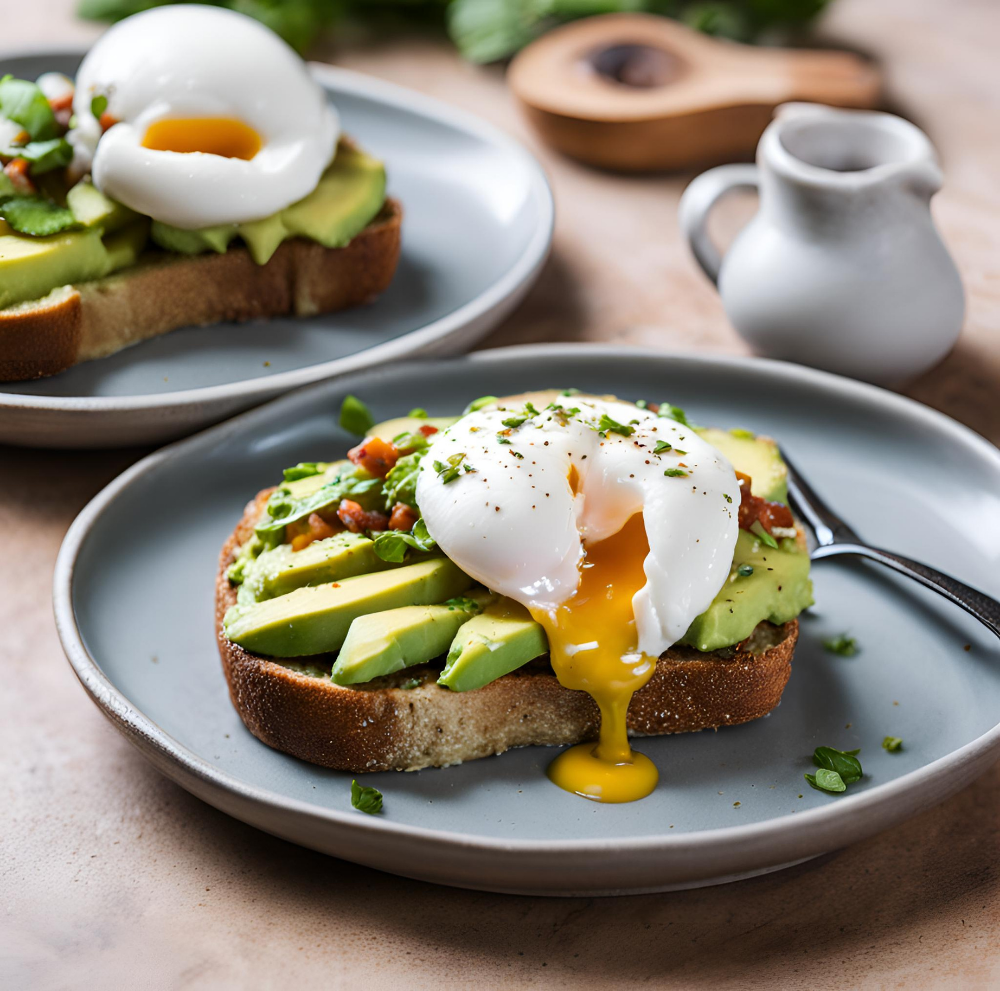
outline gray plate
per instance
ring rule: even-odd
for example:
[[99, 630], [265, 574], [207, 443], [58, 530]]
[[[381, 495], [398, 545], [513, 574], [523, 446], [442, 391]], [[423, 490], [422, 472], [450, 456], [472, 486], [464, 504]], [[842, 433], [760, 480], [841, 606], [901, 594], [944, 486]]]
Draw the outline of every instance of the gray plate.
[[[385, 795], [385, 814], [370, 818], [349, 807], [350, 775], [317, 768], [270, 749], [249, 735], [230, 705], [213, 638], [213, 585], [218, 551], [251, 495], [274, 481], [287, 463], [339, 456], [351, 441], [335, 424], [342, 395], [361, 395], [382, 418], [422, 405], [435, 414], [453, 413], [474, 397], [556, 385], [678, 402], [699, 422], [746, 427], [778, 437], [819, 490], [866, 536], [999, 594], [1000, 586], [1000, 452], [954, 421], [897, 395], [817, 371], [776, 362], [551, 345], [479, 353], [466, 358], [382, 370], [298, 392], [145, 458], [107, 487], [80, 515], [66, 537], [55, 573], [55, 608], [60, 635], [74, 669], [100, 708], [160, 769], [202, 799], [249, 823], [312, 848], [389, 871], [447, 884], [503, 891], [564, 894], [652, 890], [711, 883], [776, 868], [867, 837], [941, 800], [986, 767], [1000, 747], [1000, 646], [981, 626], [930, 593], [871, 567], [825, 562], [814, 568], [817, 605], [804, 619], [794, 670], [781, 706], [764, 720], [720, 731], [644, 740], [640, 747], [660, 766], [661, 784], [651, 798], [631, 805], [599, 806], [559, 791], [543, 775], [554, 751], [533, 747], [453, 768], [367, 776]], [[802, 778], [816, 745], [860, 749], [866, 778], [840, 798], [814, 792]], [[827, 654], [820, 641], [847, 629], [863, 648], [854, 659]], [[904, 751], [890, 755], [879, 746], [887, 734], [904, 738]]]
[[[351, 71], [316, 65], [311, 68], [341, 112], [344, 130], [388, 164], [389, 192], [404, 203], [402, 256], [392, 285], [373, 305], [309, 319], [287, 318], [180, 330], [34, 383], [0, 383], [0, 441], [35, 446], [99, 447], [162, 441], [201, 427], [298, 386], [416, 354], [448, 354], [465, 350], [504, 317], [528, 290], [547, 254], [553, 225], [553, 202], [545, 177], [536, 161], [520, 146], [485, 122], [411, 91]], [[54, 54], [0, 59], [0, 71], [31, 78], [48, 69], [73, 73], [80, 56]]]

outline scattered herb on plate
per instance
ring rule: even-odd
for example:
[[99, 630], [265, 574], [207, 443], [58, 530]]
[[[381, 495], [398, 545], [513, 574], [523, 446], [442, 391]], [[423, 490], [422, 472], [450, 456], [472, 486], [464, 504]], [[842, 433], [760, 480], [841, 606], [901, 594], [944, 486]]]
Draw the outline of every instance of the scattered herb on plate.
[[367, 814], [376, 814], [382, 810], [383, 798], [382, 793], [373, 787], [359, 785], [357, 781], [353, 779], [351, 790], [351, 803], [354, 808]]
[[882, 748], [889, 752], [898, 752], [902, 750], [903, 742], [900, 737], [886, 736], [882, 742]]
[[852, 657], [859, 653], [859, 649], [856, 639], [850, 636], [846, 632], [839, 635], [825, 640], [824, 639], [823, 644], [824, 649], [831, 653], [841, 656], [848, 657]]

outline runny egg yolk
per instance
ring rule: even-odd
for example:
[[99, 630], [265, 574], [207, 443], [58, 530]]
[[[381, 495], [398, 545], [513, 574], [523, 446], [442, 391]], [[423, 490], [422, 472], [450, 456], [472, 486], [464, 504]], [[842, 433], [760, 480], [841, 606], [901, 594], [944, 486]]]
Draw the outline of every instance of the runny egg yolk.
[[199, 152], [250, 161], [262, 148], [262, 141], [258, 132], [242, 121], [232, 118], [207, 117], [203, 118], [173, 118], [160, 120], [149, 125], [141, 142], [146, 149], [184, 153]]
[[598, 742], [585, 742], [564, 752], [549, 766], [549, 779], [564, 789], [598, 802], [617, 803], [639, 800], [654, 790], [658, 780], [657, 768], [647, 757], [632, 750], [627, 738], [626, 715], [632, 695], [649, 681], [657, 661], [639, 652], [632, 598], [646, 583], [643, 563], [650, 550], [641, 514], [636, 514], [614, 535], [595, 544], [585, 544], [579, 584], [574, 595], [557, 607], [532, 609], [533, 618], [543, 626], [548, 637], [551, 664], [562, 686], [590, 693], [599, 707], [601, 718]]

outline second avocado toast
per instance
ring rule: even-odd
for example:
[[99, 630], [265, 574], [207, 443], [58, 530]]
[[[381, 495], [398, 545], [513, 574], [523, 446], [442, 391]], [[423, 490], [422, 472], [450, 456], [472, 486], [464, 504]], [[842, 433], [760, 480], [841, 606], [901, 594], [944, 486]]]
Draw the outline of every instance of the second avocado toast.
[[[601, 721], [599, 705], [585, 692], [563, 687], [549, 663], [547, 633], [524, 605], [484, 587], [443, 554], [425, 524], [416, 496], [418, 473], [429, 448], [459, 417], [430, 418], [423, 411], [375, 425], [363, 405], [349, 396], [341, 422], [365, 436], [344, 461], [300, 464], [286, 470], [284, 483], [257, 495], [223, 549], [216, 591], [218, 641], [232, 700], [250, 731], [270, 745], [316, 764], [357, 772], [444, 766], [531, 744], [563, 745], [593, 737]], [[626, 711], [631, 736], [657, 735], [747, 722], [771, 711], [781, 699], [797, 637], [797, 615], [813, 601], [804, 538], [787, 508], [786, 470], [774, 441], [745, 431], [690, 427], [679, 409], [642, 403], [632, 408], [646, 418], [657, 412], [670, 427], [704, 439], [738, 474], [739, 529], [728, 575], [716, 596], [675, 645], [660, 655]], [[566, 400], [554, 391], [532, 401], [482, 399], [465, 411], [510, 411], [508, 435], [526, 420], [566, 416]], [[432, 466], [444, 485], [476, 469], [456, 457]], [[685, 468], [666, 468], [664, 475], [685, 476]]]

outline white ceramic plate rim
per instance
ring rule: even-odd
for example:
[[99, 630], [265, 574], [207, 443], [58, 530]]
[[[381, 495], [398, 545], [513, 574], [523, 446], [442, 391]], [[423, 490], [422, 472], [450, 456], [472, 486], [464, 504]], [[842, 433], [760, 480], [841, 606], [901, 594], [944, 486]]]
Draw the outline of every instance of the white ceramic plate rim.
[[[665, 851], [703, 855], [737, 844], [755, 845], [764, 840], [770, 848], [779, 850], [785, 840], [802, 845], [814, 841], [816, 854], [840, 845], [828, 836], [866, 813], [889, 806], [918, 788], [925, 788], [984, 758], [992, 750], [1000, 749], [1000, 723], [966, 745], [914, 771], [857, 795], [840, 798], [825, 806], [752, 824], [686, 833], [625, 838], [546, 840], [495, 839], [401, 824], [293, 800], [275, 792], [249, 786], [189, 751], [133, 707], [105, 676], [84, 645], [73, 610], [71, 588], [76, 559], [96, 520], [130, 484], [162, 465], [212, 444], [221, 436], [255, 421], [264, 422], [283, 405], [297, 401], [301, 394], [285, 396], [151, 454], [127, 469], [92, 499], [73, 522], [60, 549], [54, 573], [53, 601], [57, 630], [71, 666], [95, 702], [115, 724], [148, 742], [162, 757], [210, 785], [274, 809], [336, 823], [377, 837], [409, 837], [428, 844], [451, 846], [487, 853], [609, 853]], [[682, 354], [619, 346], [550, 344], [518, 346], [479, 352], [454, 360], [484, 366], [499, 360], [564, 356], [568, 358], [634, 355], [636, 360], [704, 364], [728, 369], [741, 368], [751, 376], [758, 370], [787, 381], [808, 383], [843, 397], [861, 400], [950, 434], [955, 443], [993, 465], [1000, 476], [1000, 451], [979, 435], [941, 413], [877, 387], [813, 369], [773, 360]], [[389, 368], [367, 373], [371, 377], [394, 371]]]
[[[530, 181], [530, 194], [541, 207], [536, 229], [520, 257], [503, 276], [473, 299], [447, 315], [424, 326], [355, 354], [264, 377], [192, 389], [146, 395], [83, 397], [53, 397], [4, 392], [0, 382], [0, 409], [119, 412], [191, 406], [234, 398], [262, 397], [424, 352], [486, 316], [529, 284], [548, 256], [554, 227], [554, 201], [549, 183], [539, 163], [521, 144], [498, 128], [472, 114], [405, 87], [351, 70], [310, 62], [310, 71], [325, 88], [331, 87], [361, 97], [374, 97], [386, 103], [472, 134], [522, 161]], [[51, 50], [24, 50], [0, 53], [0, 65], [4, 58], [54, 58], [83, 56], [87, 49]]]

